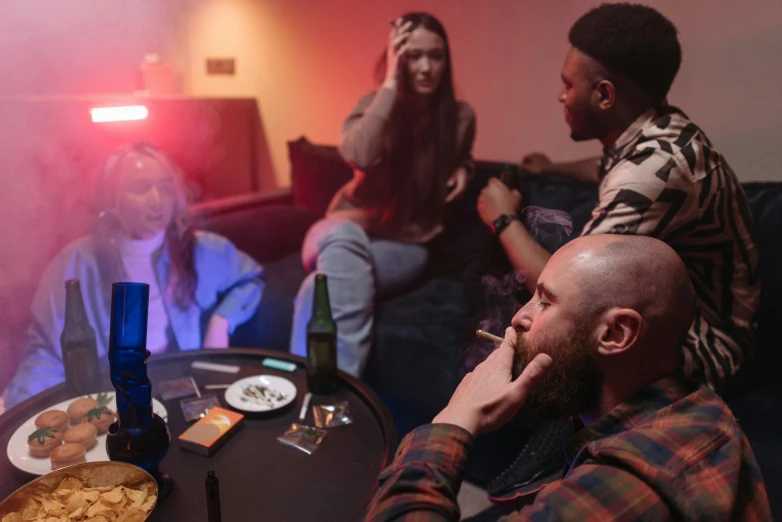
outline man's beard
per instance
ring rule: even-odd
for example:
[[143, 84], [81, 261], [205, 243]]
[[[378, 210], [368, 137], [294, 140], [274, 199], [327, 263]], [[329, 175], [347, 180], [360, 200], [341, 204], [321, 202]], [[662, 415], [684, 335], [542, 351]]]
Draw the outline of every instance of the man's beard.
[[583, 108], [576, 111], [571, 111], [570, 115], [571, 119], [569, 123], [570, 131], [570, 136], [572, 140], [578, 142], [599, 139], [602, 134], [602, 127], [596, 115], [588, 108]]
[[521, 333], [517, 333], [513, 372], [514, 381], [534, 357], [540, 353], [547, 353], [552, 359], [553, 363], [535, 385], [531, 387], [527, 398], [519, 413], [519, 420], [528, 426], [590, 410], [596, 405], [602, 381], [601, 377], [589, 352], [589, 338], [585, 325], [576, 325], [561, 339], [544, 339], [540, 346], [531, 346]]
[[573, 141], [577, 142], [594, 140], [598, 138], [600, 134], [596, 129], [595, 123], [583, 117], [577, 123], [577, 128], [571, 125], [570, 130], [571, 128], [570, 136]]
[[571, 130], [570, 136], [572, 140], [576, 142], [589, 141], [595, 137], [585, 131], [579, 130]]

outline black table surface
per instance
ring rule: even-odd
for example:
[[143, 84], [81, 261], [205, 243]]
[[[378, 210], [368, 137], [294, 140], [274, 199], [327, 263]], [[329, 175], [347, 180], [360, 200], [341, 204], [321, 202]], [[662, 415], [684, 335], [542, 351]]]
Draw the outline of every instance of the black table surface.
[[[160, 467], [174, 478], [174, 489], [168, 497], [160, 501], [150, 517], [150, 521], [206, 521], [204, 481], [208, 470], [214, 470], [219, 480], [223, 521], [346, 521], [360, 518], [375, 489], [379, 473], [391, 460], [397, 444], [397, 436], [390, 414], [374, 393], [357, 380], [343, 373], [341, 389], [329, 396], [313, 395], [312, 405], [348, 401], [353, 423], [330, 429], [319, 448], [313, 455], [282, 445], [276, 440], [298, 417], [304, 395], [307, 391], [303, 359], [286, 353], [256, 349], [228, 349], [186, 352], [150, 357], [148, 370], [154, 393], [155, 382], [192, 375], [204, 394], [212, 392], [202, 388], [208, 384], [229, 384], [243, 377], [261, 374], [279, 375], [292, 381], [298, 389], [295, 401], [283, 410], [263, 415], [247, 415], [244, 426], [209, 458], [179, 448], [177, 438], [188, 426], [179, 407], [179, 399], [161, 401], [167, 407], [172, 443]], [[20, 424], [43, 409], [73, 396], [64, 383], [31, 398], [0, 416], [0, 448], [5, 449], [12, 434]], [[17, 470], [5, 457], [0, 462], [0, 500], [35, 477]], [[189, 366], [196, 360], [241, 366], [238, 375], [193, 369]], [[295, 362], [298, 368], [292, 373], [269, 369], [260, 365], [266, 356]], [[215, 390], [223, 407], [229, 408], [223, 398], [224, 390]], [[304, 424], [314, 425], [311, 408]]]

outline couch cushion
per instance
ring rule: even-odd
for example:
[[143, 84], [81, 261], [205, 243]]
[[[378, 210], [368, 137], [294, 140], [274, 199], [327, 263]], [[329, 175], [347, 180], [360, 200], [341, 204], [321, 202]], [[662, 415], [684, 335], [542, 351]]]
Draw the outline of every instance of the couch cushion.
[[199, 227], [222, 235], [231, 240], [236, 247], [245, 252], [262, 264], [282, 258], [292, 253], [298, 255], [304, 236], [309, 228], [319, 217], [310, 209], [281, 205], [272, 206], [254, 206], [210, 214], [199, 220]]
[[[559, 176], [536, 176], [522, 171], [516, 177], [518, 188], [523, 193], [523, 218], [533, 236], [549, 251], [553, 252], [567, 242], [578, 236], [590, 217], [597, 200], [597, 186], [572, 181]], [[446, 207], [443, 232], [430, 243], [430, 264], [429, 275], [439, 276], [459, 273], [469, 264], [483, 257], [497, 246], [498, 242], [494, 239], [488, 227], [480, 220], [476, 210], [478, 196], [491, 177], [499, 177], [506, 165], [495, 162], [476, 162], [476, 176], [471, 182], [462, 198]], [[557, 224], [544, 214], [540, 216], [537, 227], [529, 227], [531, 207], [539, 207], [536, 211], [545, 210], [560, 211], [570, 216], [573, 224], [571, 233], [565, 233], [563, 227]]]
[[782, 183], [745, 183], [744, 187], [754, 219], [757, 233], [760, 256], [761, 301], [759, 321], [759, 337], [754, 368], [756, 375], [778, 380], [777, 373], [782, 363], [782, 354], [779, 348], [782, 335], [782, 242], [779, 237], [782, 230]]
[[289, 155], [291, 164], [292, 185], [294, 205], [309, 209], [319, 217], [323, 216], [335, 192], [352, 178], [353, 173], [351, 168], [342, 158], [335, 147], [314, 145], [303, 136], [296, 141], [288, 142]]
[[782, 515], [782, 453], [780, 453], [780, 433], [782, 433], [782, 419], [779, 414], [782, 403], [782, 388], [775, 382], [768, 381], [757, 386], [753, 389], [731, 398], [726, 401], [738, 420], [749, 441], [762, 472], [772, 510], [777, 519]]
[[393, 412], [401, 433], [421, 423], [428, 422], [447, 402], [459, 381], [459, 351], [463, 328], [467, 321], [467, 308], [461, 283], [457, 280], [446, 278], [433, 278], [425, 282], [415, 290], [379, 304], [376, 311], [375, 343], [364, 378], [389, 405]]
[[470, 263], [482, 257], [494, 240], [490, 231], [482, 222], [476, 212], [477, 199], [481, 191], [494, 171], [489, 168], [479, 166], [475, 177], [467, 187], [462, 197], [446, 206], [444, 218], [444, 230], [429, 243], [429, 263], [427, 275], [432, 276], [451, 276], [459, 273]]
[[564, 234], [561, 226], [545, 224], [531, 233], [550, 251], [554, 251], [565, 243], [579, 236], [584, 227], [591, 217], [591, 213], [597, 202], [597, 187], [593, 185], [575, 182], [559, 176], [552, 175], [540, 176], [522, 173], [521, 180], [525, 220], [529, 222], [529, 207], [537, 207], [565, 212], [571, 217], [573, 226], [570, 235]]

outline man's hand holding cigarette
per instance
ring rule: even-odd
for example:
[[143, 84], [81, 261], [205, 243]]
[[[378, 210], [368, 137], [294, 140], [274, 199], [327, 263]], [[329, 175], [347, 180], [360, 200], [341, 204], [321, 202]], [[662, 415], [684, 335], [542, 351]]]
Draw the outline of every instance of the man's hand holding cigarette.
[[515, 328], [507, 327], [505, 334], [505, 338], [498, 348], [491, 353], [487, 359], [476, 367], [474, 371], [466, 375], [454, 393], [448, 405], [434, 418], [433, 423], [445, 423], [462, 427], [474, 436], [494, 431], [514, 417], [524, 403], [530, 389], [545, 372], [552, 362], [551, 358], [545, 354], [540, 354], [531, 361], [517, 379], [513, 381], [511, 375], [514, 359], [514, 345], [516, 338]]

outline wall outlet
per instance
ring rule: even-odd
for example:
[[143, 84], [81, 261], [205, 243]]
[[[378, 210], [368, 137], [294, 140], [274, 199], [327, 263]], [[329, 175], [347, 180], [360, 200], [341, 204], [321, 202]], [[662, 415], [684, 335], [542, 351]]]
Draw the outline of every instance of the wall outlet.
[[207, 75], [235, 75], [235, 58], [206, 58], [206, 69]]

